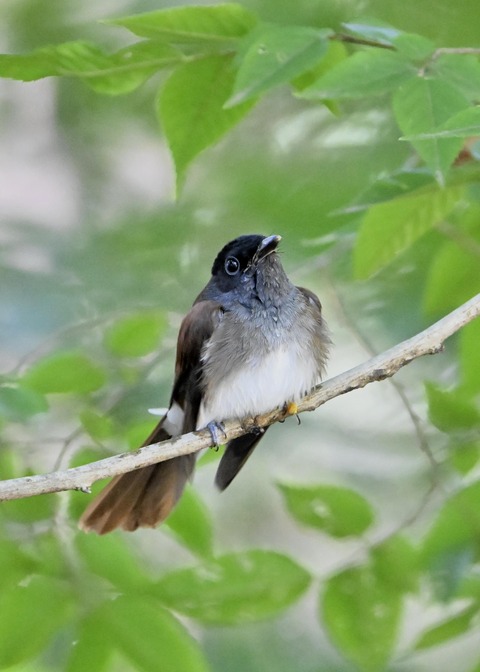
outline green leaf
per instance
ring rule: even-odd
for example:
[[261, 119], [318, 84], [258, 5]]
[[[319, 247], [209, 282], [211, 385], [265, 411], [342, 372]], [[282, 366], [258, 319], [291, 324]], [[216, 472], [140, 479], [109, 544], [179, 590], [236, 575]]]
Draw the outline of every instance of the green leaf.
[[352, 661], [362, 670], [369, 672], [384, 670], [391, 656], [396, 642], [402, 609], [402, 602], [399, 593], [392, 592], [369, 566], [349, 568], [335, 575], [327, 581], [320, 609], [324, 624], [333, 642], [344, 656]]
[[160, 339], [165, 331], [167, 323], [164, 313], [150, 311], [130, 315], [122, 318], [109, 327], [105, 335], [105, 345], [110, 352], [121, 357], [138, 357], [146, 355], [158, 349]]
[[[51, 520], [54, 514], [57, 502], [55, 494], [46, 494], [39, 497], [30, 497], [2, 502], [1, 511], [1, 515], [9, 519], [17, 522], [28, 523], [30, 524], [42, 520]], [[25, 477], [31, 476], [33, 472], [29, 471], [21, 475]]]
[[200, 499], [193, 488], [188, 484], [179, 502], [164, 524], [164, 526], [171, 530], [179, 540], [182, 543], [194, 553], [204, 557], [208, 557], [212, 555], [213, 547], [213, 532], [212, 525], [208, 510]]
[[468, 474], [478, 463], [480, 459], [480, 440], [478, 441], [456, 441], [449, 445], [448, 450], [449, 456], [449, 460], [458, 473], [462, 475]]
[[102, 441], [111, 437], [114, 433], [114, 426], [111, 419], [97, 413], [91, 409], [87, 408], [80, 412], [79, 417], [81, 423], [86, 432], [96, 441]]
[[397, 534], [388, 538], [380, 544], [372, 548], [371, 553], [372, 566], [377, 577], [387, 586], [391, 586], [395, 591], [402, 592], [413, 592], [417, 589], [419, 572], [418, 554], [416, 550], [408, 540], [400, 534]]
[[[412, 136], [433, 131], [450, 117], [469, 105], [468, 99], [454, 87], [444, 81], [417, 76], [400, 85], [393, 97], [393, 107], [397, 123], [405, 136]], [[446, 139], [433, 138], [426, 140], [412, 140], [411, 143], [440, 183], [444, 182], [446, 173], [461, 149], [462, 143], [461, 139], [456, 138]]]
[[264, 25], [259, 27], [248, 36], [245, 50], [237, 58], [239, 68], [232, 94], [224, 107], [232, 107], [257, 96], [274, 87], [289, 82], [314, 67], [327, 54], [329, 31], [297, 26], [286, 27], [273, 25]]
[[211, 56], [187, 64], [178, 68], [167, 81], [158, 99], [157, 112], [173, 155], [177, 174], [177, 185], [181, 186], [186, 169], [191, 161], [204, 149], [215, 142], [246, 115], [256, 101], [248, 101], [231, 109], [224, 109], [225, 103], [231, 94], [235, 75], [232, 63], [232, 57], [220, 56]]
[[437, 428], [446, 433], [471, 429], [476, 427], [480, 427], [480, 413], [470, 395], [466, 395], [459, 390], [446, 391], [431, 383], [426, 382], [425, 385], [429, 408], [429, 417], [431, 421]]
[[463, 390], [472, 394], [480, 393], [480, 350], [479, 346], [480, 340], [480, 319], [476, 319], [464, 326], [460, 334], [460, 355], [461, 377], [461, 386]]
[[431, 41], [423, 36], [417, 34], [403, 33], [393, 39], [393, 44], [398, 52], [410, 60], [415, 61], [423, 61], [430, 57], [435, 50], [435, 44]]
[[480, 107], [469, 107], [455, 114], [433, 131], [428, 133], [422, 133], [412, 136], [407, 136], [401, 139], [410, 141], [428, 139], [455, 138], [468, 138], [480, 134]]
[[178, 570], [165, 575], [158, 583], [155, 589], [155, 593], [167, 607], [205, 623], [222, 625], [247, 623], [270, 617], [282, 611], [300, 597], [310, 584], [310, 575], [290, 558], [277, 553], [259, 550], [226, 555], [207, 561], [194, 567]]
[[20, 582], [25, 580], [27, 576], [31, 575], [37, 568], [37, 561], [25, 553], [20, 547], [17, 541], [13, 542], [6, 538], [2, 534], [2, 544], [0, 556], [0, 596], [8, 586], [14, 587]]
[[103, 672], [107, 667], [113, 648], [112, 643], [105, 637], [104, 624], [101, 618], [94, 612], [83, 619], [78, 630], [75, 634], [75, 640], [65, 670], [67, 672]]
[[75, 350], [53, 354], [38, 361], [29, 369], [21, 381], [24, 386], [43, 394], [58, 393], [86, 393], [95, 391], [104, 385], [105, 381], [104, 371], [83, 354]]
[[360, 535], [374, 522], [374, 513], [369, 503], [361, 495], [347, 488], [329, 485], [309, 486], [305, 487], [280, 484], [278, 486], [284, 497], [289, 512], [301, 523], [313, 528], [321, 530], [335, 537], [340, 538], [355, 535]]
[[0, 76], [26, 81], [30, 81], [51, 76], [68, 76], [81, 78], [93, 88], [100, 92], [114, 95], [127, 93], [135, 89], [159, 69], [178, 62], [181, 55], [172, 47], [151, 42], [142, 42], [125, 48], [109, 56], [95, 45], [84, 41], [76, 41], [46, 47], [25, 55], [0, 55]]
[[97, 614], [103, 623], [102, 631], [115, 647], [130, 660], [137, 670], [145, 672], [182, 672], [208, 672], [209, 668], [197, 643], [180, 623], [170, 614], [147, 596], [138, 596], [130, 595], [120, 597], [102, 606]]
[[414, 649], [421, 650], [442, 644], [467, 632], [471, 627], [474, 619], [478, 612], [478, 606], [474, 605], [465, 609], [460, 613], [425, 631], [416, 643]]
[[136, 560], [124, 537], [113, 535], [102, 537], [101, 542], [96, 535], [78, 534], [75, 539], [75, 545], [80, 557], [86, 564], [90, 572], [108, 580], [114, 586], [123, 592], [139, 590], [146, 585], [148, 580], [141, 566]]
[[0, 620], [0, 667], [5, 668], [19, 663], [39, 654], [65, 624], [71, 608], [71, 604], [68, 594], [58, 582], [47, 577], [35, 576], [25, 586], [6, 589], [0, 594], [0, 612], [3, 616]]
[[477, 255], [465, 250], [454, 242], [448, 241], [442, 246], [433, 259], [427, 278], [424, 295], [424, 311], [430, 315], [436, 315], [443, 314], [457, 307], [480, 291], [480, 275], [478, 271], [479, 264]]
[[442, 54], [429, 65], [428, 72], [437, 78], [445, 81], [459, 90], [470, 100], [475, 101], [480, 98], [480, 64], [477, 56], [464, 54]]
[[369, 209], [360, 227], [354, 254], [355, 276], [360, 279], [368, 278], [394, 260], [399, 254], [407, 249], [423, 235], [446, 217], [463, 196], [464, 186], [451, 186], [443, 188], [433, 184], [403, 196], [375, 205]]
[[32, 416], [45, 411], [49, 408], [45, 397], [32, 390], [8, 386], [2, 386], [0, 389], [0, 415], [13, 422], [23, 422]]
[[449, 568], [456, 571], [451, 561], [456, 556], [463, 556], [462, 567], [463, 573], [465, 561], [471, 560], [478, 547], [478, 540], [480, 536], [480, 481], [476, 481], [450, 497], [442, 507], [433, 525], [424, 540], [422, 548], [422, 558], [423, 566], [430, 569]]
[[137, 35], [176, 44], [200, 43], [205, 42], [222, 42], [241, 37], [250, 31], [257, 21], [256, 16], [251, 12], [239, 4], [227, 3], [213, 6], [197, 6], [179, 7], [171, 9], [158, 10], [132, 16], [109, 20], [105, 23], [124, 27]]
[[309, 99], [338, 99], [359, 98], [382, 94], [396, 90], [401, 83], [411, 78], [415, 71], [413, 66], [404, 58], [397, 53], [383, 50], [370, 50], [356, 53], [330, 70], [313, 84], [302, 91], [299, 96]]

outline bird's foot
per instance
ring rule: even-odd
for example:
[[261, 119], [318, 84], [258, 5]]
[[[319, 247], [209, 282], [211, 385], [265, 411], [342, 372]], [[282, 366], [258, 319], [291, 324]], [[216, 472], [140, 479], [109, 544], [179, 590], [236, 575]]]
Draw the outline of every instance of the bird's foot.
[[219, 436], [219, 432], [223, 433], [225, 440], [227, 437], [224, 424], [223, 422], [210, 421], [206, 426], [210, 433], [212, 441], [212, 446], [216, 451], [222, 445], [222, 441], [220, 441]]
[[295, 415], [297, 419], [298, 424], [300, 425], [301, 423], [300, 416], [299, 418], [298, 411], [298, 406], [296, 402], [291, 401], [285, 403], [283, 409], [284, 414], [285, 418], [279, 421], [279, 422], [283, 423], [287, 417], [291, 415]]

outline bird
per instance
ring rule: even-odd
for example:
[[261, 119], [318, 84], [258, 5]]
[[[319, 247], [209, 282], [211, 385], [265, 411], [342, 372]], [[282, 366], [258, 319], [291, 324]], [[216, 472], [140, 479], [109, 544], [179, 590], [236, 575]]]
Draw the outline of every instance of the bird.
[[[331, 341], [329, 329], [323, 317], [321, 302], [312, 291], [295, 285], [288, 279], [277, 250], [282, 236], [250, 234], [240, 236], [225, 245], [214, 259], [210, 279], [181, 323], [177, 343], [174, 382], [168, 410], [142, 445], [164, 441], [181, 434], [209, 427], [213, 445], [219, 444], [219, 434], [226, 420], [251, 418], [287, 405], [292, 408], [319, 383], [324, 373]], [[117, 528], [132, 532], [140, 527], [155, 527], [167, 518], [193, 475], [197, 455], [187, 454], [116, 476], [88, 506], [78, 522], [82, 530], [105, 534]], [[238, 474], [264, 434], [253, 429], [244, 435], [228, 442], [216, 472], [215, 483], [223, 491]]]

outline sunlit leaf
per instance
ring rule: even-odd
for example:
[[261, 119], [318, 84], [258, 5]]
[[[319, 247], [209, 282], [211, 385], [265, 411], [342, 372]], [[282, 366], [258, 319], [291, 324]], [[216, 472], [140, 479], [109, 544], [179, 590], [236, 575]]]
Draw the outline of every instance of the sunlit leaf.
[[231, 93], [234, 82], [235, 74], [231, 56], [211, 56], [187, 64], [176, 69], [166, 83], [159, 96], [157, 107], [158, 115], [172, 152], [176, 168], [178, 185], [182, 184], [185, 171], [191, 161], [204, 149], [215, 142], [246, 115], [256, 101], [249, 101], [230, 109], [223, 108]]
[[211, 556], [213, 549], [213, 532], [211, 520], [208, 510], [192, 487], [187, 486], [179, 502], [172, 513], [168, 518], [164, 525], [173, 532], [178, 539], [182, 543], [193, 552], [201, 556]]
[[105, 346], [115, 355], [123, 357], [137, 357], [146, 355], [158, 348], [160, 339], [166, 328], [167, 322], [164, 314], [159, 312], [149, 311], [126, 316], [120, 319], [110, 326], [105, 335]]
[[[469, 101], [458, 89], [441, 80], [417, 76], [410, 79], [399, 86], [393, 98], [393, 107], [396, 119], [403, 134], [410, 137], [423, 133], [429, 133], [435, 130], [453, 115], [469, 106]], [[441, 139], [436, 138], [425, 140], [411, 140], [412, 144], [439, 181], [443, 183], [446, 173], [461, 149], [462, 140], [458, 138]]]
[[165, 605], [179, 612], [205, 623], [220, 624], [235, 624], [252, 622], [272, 616], [282, 611], [298, 599], [305, 591], [310, 583], [310, 576], [305, 570], [288, 557], [274, 552], [255, 550], [226, 555], [210, 560], [191, 568], [177, 570], [165, 575], [158, 583], [155, 589], [155, 593]]
[[112, 19], [105, 22], [110, 24], [124, 27], [137, 35], [176, 44], [180, 44], [200, 42], [219, 42], [243, 36], [255, 25], [257, 19], [254, 14], [240, 4], [226, 3], [213, 6], [189, 6], [158, 10], [122, 18]]
[[55, 353], [36, 362], [27, 372], [21, 381], [24, 386], [43, 394], [56, 393], [86, 393], [94, 391], [102, 387], [105, 382], [105, 375], [102, 369], [82, 353], [73, 351]]
[[12, 588], [4, 589], [0, 595], [0, 612], [3, 616], [0, 620], [0, 666], [3, 668], [11, 666], [38, 654], [65, 624], [72, 605], [68, 594], [59, 582], [47, 577], [35, 576], [24, 586], [17, 586]]
[[103, 631], [106, 638], [133, 663], [136, 669], [146, 672], [179, 672], [208, 672], [209, 668], [197, 643], [183, 626], [172, 615], [146, 596], [129, 595], [120, 597], [104, 605], [97, 613], [103, 624]]
[[289, 512], [301, 523], [323, 531], [335, 537], [341, 538], [353, 535], [361, 535], [372, 523], [374, 519], [374, 514], [371, 506], [361, 495], [347, 488], [329, 485], [307, 486], [296, 486], [284, 484], [279, 484], [279, 488], [283, 495]]
[[320, 606], [321, 618], [332, 641], [343, 655], [355, 663], [359, 669], [368, 672], [379, 672], [384, 669], [390, 658], [397, 639], [402, 607], [401, 594], [391, 590], [378, 576], [370, 566], [348, 568], [330, 578], [327, 582]]
[[303, 73], [311, 69], [326, 55], [328, 46], [327, 31], [295, 26], [287, 27], [272, 25], [262, 25], [248, 36], [247, 48], [238, 55], [239, 67], [231, 97], [226, 103], [226, 107], [232, 107], [263, 93], [276, 86], [289, 82]]
[[415, 71], [413, 66], [404, 58], [396, 53], [383, 50], [360, 51], [338, 64], [310, 86], [302, 91], [299, 95], [308, 99], [326, 99], [359, 98], [382, 94], [396, 90], [401, 83], [411, 78]]
[[460, 613], [425, 631], [418, 640], [415, 645], [415, 649], [420, 650], [440, 645], [462, 635], [470, 629], [473, 621], [478, 612], [478, 607], [475, 605], [465, 609]]
[[464, 193], [464, 186], [451, 186], [444, 189], [432, 184], [415, 192], [372, 206], [367, 213], [360, 227], [354, 254], [355, 273], [357, 278], [364, 279], [374, 274], [392, 261], [438, 223], [453, 209]]

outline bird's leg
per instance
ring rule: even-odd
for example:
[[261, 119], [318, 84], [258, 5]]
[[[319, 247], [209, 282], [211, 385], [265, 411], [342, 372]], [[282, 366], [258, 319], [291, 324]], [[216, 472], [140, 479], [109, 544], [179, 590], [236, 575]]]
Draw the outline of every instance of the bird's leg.
[[298, 406], [295, 402], [291, 401], [285, 403], [283, 409], [284, 415], [285, 417], [281, 420], [279, 422], [283, 423], [287, 417], [291, 415], [295, 415], [297, 419], [298, 424], [300, 425], [301, 423], [300, 416], [299, 418], [298, 411]]
[[212, 447], [217, 451], [222, 443], [219, 439], [219, 432], [223, 433], [225, 440], [227, 437], [225, 430], [224, 422], [211, 421], [206, 426], [210, 433], [212, 441]]

